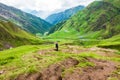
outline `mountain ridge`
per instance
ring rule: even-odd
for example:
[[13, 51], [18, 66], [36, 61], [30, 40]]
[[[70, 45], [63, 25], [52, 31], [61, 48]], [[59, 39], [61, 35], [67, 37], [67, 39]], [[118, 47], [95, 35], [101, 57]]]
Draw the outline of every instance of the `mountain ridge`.
[[[63, 28], [61, 30], [57, 31], [49, 36], [54, 37], [58, 37], [56, 38], [61, 37], [58, 35], [61, 35], [65, 37], [63, 34], [67, 35], [67, 37], [72, 37], [70, 36], [74, 37], [73, 36], [77, 38], [97, 38], [101, 39], [105, 38], [109, 38], [120, 33], [119, 31], [120, 29], [119, 27], [120, 25], [119, 23], [117, 23], [119, 20], [119, 17], [120, 13], [119, 15], [120, 8], [119, 8], [115, 6], [114, 7], [114, 3], [112, 4], [109, 0], [107, 1], [96, 1], [91, 4], [83, 10], [81, 11], [80, 11], [69, 19], [63, 24], [62, 25]], [[115, 22], [116, 22], [116, 24], [114, 24]], [[73, 33], [75, 34], [70, 34]]]
[[22, 10], [9, 6], [8, 6], [4, 4], [0, 3], [0, 16], [3, 17], [8, 20], [13, 22], [14, 23], [18, 25], [23, 29], [29, 32], [34, 34], [39, 33], [44, 34], [48, 29], [49, 31], [49, 29], [52, 25], [49, 23], [40, 18], [28, 13], [22, 11]]
[[63, 21], [68, 19], [76, 13], [84, 8], [84, 6], [80, 5], [79, 6], [71, 8], [61, 12], [53, 14], [49, 16], [45, 19], [46, 21], [52, 24], [56, 24]]

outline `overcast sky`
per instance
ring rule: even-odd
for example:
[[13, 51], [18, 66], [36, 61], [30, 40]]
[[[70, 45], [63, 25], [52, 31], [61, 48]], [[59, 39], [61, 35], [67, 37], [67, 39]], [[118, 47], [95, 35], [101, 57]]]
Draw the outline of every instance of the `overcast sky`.
[[0, 2], [5, 4], [11, 6], [15, 7], [27, 12], [34, 10], [42, 12], [41, 16], [40, 17], [44, 18], [48, 16], [48, 15], [54, 13], [52, 12], [58, 11], [59, 12], [69, 8], [74, 7], [78, 5], [82, 5], [86, 6], [92, 2], [96, 0], [0, 0]]

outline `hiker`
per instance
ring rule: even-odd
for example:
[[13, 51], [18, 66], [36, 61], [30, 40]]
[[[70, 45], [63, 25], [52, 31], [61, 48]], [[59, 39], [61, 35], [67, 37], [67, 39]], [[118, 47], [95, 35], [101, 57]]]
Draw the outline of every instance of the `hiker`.
[[56, 41], [55, 46], [57, 52], [59, 47], [58, 45], [58, 42], [57, 43]]

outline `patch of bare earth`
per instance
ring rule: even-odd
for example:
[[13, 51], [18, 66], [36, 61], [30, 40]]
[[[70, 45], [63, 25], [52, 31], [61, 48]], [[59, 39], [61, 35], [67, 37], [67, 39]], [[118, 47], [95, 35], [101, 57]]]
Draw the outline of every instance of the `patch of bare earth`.
[[42, 55], [48, 53], [54, 52], [56, 50], [52, 49], [48, 49], [46, 50], [41, 50], [37, 52], [38, 54]]
[[116, 69], [116, 67], [114, 63], [112, 62], [99, 60], [88, 58], [88, 61], [92, 62], [96, 65], [94, 67], [90, 67], [84, 68], [83, 69], [79, 68], [75, 69], [76, 70], [72, 73], [66, 73], [63, 79], [61, 80], [106, 80], [112, 75], [112, 71], [113, 73]]
[[78, 64], [79, 62], [76, 60], [72, 58], [68, 58], [70, 59], [67, 59], [62, 62], [61, 63], [52, 65], [45, 69], [39, 73], [26, 75], [21, 75], [16, 78], [16, 80], [62, 80], [62, 76], [61, 75], [64, 69], [66, 69], [74, 66]]
[[15, 79], [18, 80], [107, 80], [112, 74], [116, 69], [116, 67], [114, 63], [112, 62], [99, 60], [90, 58], [88, 58], [86, 59], [90, 62], [92, 62], [96, 65], [93, 67], [89, 67], [91, 66], [84, 68], [77, 68], [71, 73], [72, 72], [65, 73], [64, 77], [62, 77], [62, 73], [65, 72], [63, 71], [72, 67], [76, 67], [76, 65], [80, 63], [80, 62], [75, 59], [71, 58], [70, 58], [68, 59], [67, 59], [60, 63], [54, 64], [45, 69], [38, 73], [26, 75], [21, 75]]

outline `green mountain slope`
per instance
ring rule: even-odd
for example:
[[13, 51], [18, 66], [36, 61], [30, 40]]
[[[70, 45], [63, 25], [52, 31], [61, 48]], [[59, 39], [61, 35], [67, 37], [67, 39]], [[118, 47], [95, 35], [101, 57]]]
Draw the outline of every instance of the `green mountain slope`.
[[54, 33], [54, 32], [62, 29], [62, 25], [67, 21], [63, 21], [59, 23], [58, 23], [52, 27], [50, 29], [48, 33], [48, 35]]
[[54, 14], [51, 15], [46, 18], [45, 20], [52, 24], [56, 24], [63, 21], [68, 19], [79, 11], [83, 10], [84, 6], [80, 6], [82, 5], [75, 7], [65, 10], [65, 11]]
[[18, 26], [8, 21], [0, 21], [0, 50], [7, 48], [14, 47], [26, 44], [33, 44], [35, 40], [36, 42], [37, 40], [40, 41], [40, 40], [36, 38], [32, 35], [19, 28]]
[[39, 33], [43, 34], [44, 32], [48, 31], [51, 26], [52, 25], [47, 22], [43, 20], [38, 17], [32, 15], [24, 12], [18, 9], [8, 6], [4, 5], [5, 4], [0, 3], [0, 16], [5, 18], [6, 19], [11, 21], [18, 25], [23, 29], [29, 32], [34, 34]]
[[98, 47], [109, 48], [116, 49], [120, 51], [120, 34], [115, 36], [114, 36], [108, 39], [102, 41], [97, 45]]
[[55, 33], [50, 35], [49, 37], [56, 38], [76, 38], [89, 39], [93, 38], [94, 39], [102, 39], [109, 38], [115, 35], [120, 34], [120, 22], [119, 24], [120, 18], [120, 8], [119, 6], [120, 2], [119, 0], [113, 1], [109, 0], [105, 0], [103, 1], [96, 1], [91, 4], [86, 8], [82, 11], [79, 12], [72, 17], [63, 24], [62, 25], [62, 29], [60, 31], [56, 31]]

